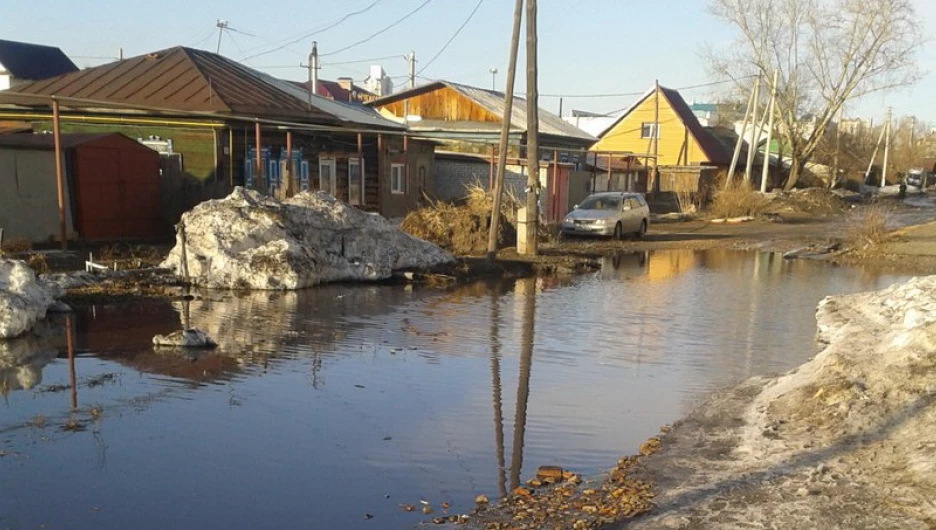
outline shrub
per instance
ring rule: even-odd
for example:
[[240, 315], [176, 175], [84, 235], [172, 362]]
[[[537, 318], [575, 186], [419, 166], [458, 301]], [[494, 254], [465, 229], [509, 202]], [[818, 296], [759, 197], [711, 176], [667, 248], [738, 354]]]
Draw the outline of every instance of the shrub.
[[868, 248], [877, 246], [883, 243], [888, 239], [889, 231], [887, 227], [890, 216], [890, 210], [887, 206], [880, 204], [873, 204], [864, 208], [848, 220], [846, 239], [850, 246], [854, 248]]
[[717, 191], [709, 210], [711, 216], [717, 218], [730, 218], [759, 215], [766, 209], [768, 202], [766, 198], [752, 187], [751, 183], [747, 181], [733, 182], [728, 188]]

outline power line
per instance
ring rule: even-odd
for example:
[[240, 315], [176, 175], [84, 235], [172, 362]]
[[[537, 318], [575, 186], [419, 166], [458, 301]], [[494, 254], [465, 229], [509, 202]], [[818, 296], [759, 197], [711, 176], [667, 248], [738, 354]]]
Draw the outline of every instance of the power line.
[[419, 5], [419, 6], [391, 24], [363, 39], [345, 47], [330, 53], [321, 55], [323, 57], [335, 55], [370, 41], [371, 40], [402, 23], [417, 13], [434, 0], [426, 0]]
[[334, 28], [355, 16], [363, 14], [369, 11], [385, 0], [374, 0], [371, 4], [360, 10], [346, 14], [335, 22], [302, 35], [272, 49], [245, 57], [244, 61], [261, 56], [276, 52], [300, 41]]
[[[621, 97], [640, 96], [647, 92], [631, 92], [629, 93], [617, 93], [595, 94], [544, 94], [539, 97], [544, 97], [559, 98], [559, 97], [572, 99], [579, 98], [606, 98]], [[705, 83], [675, 88], [674, 90], [688, 90], [738, 82], [736, 81], [753, 78], [757, 76], [748, 76], [735, 79], [731, 79]]]
[[406, 54], [395, 54], [381, 57], [366, 59], [336, 62], [323, 63], [322, 66], [335, 65], [339, 65], [356, 64], [374, 62], [404, 57]]
[[478, 2], [467, 18], [437, 53], [421, 68], [417, 74], [418, 75], [425, 71], [433, 62], [441, 56], [448, 47], [469, 23], [478, 11], [485, 0], [479, 0]]

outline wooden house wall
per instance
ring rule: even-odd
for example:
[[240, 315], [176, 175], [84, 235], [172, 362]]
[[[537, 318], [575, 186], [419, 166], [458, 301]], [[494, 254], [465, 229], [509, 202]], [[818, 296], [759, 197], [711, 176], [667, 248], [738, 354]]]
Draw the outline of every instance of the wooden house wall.
[[[699, 165], [706, 161], [707, 156], [691, 133], [687, 130], [680, 116], [672, 109], [667, 98], [661, 94], [659, 100], [660, 110], [659, 114], [660, 130], [658, 157], [658, 165]], [[651, 138], [641, 138], [642, 124], [655, 122], [656, 97], [652, 94], [642, 102], [628, 115], [602, 137], [590, 150], [597, 152], [619, 152], [652, 153]]]
[[[408, 98], [409, 106], [408, 111], [410, 115], [418, 115], [424, 119], [454, 121], [480, 122], [501, 123], [500, 117], [490, 112], [468, 98], [448, 87], [443, 87], [436, 90]], [[403, 118], [407, 100], [402, 100], [377, 107], [378, 110], [384, 110], [399, 118]]]

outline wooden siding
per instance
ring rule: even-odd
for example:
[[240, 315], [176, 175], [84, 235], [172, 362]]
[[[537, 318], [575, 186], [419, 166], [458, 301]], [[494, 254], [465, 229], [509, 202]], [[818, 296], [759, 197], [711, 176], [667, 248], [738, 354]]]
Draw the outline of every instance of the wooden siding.
[[399, 118], [403, 118], [406, 101], [410, 102], [408, 111], [410, 115], [418, 115], [424, 119], [454, 121], [500, 123], [500, 117], [492, 113], [449, 87], [443, 87], [431, 92], [388, 104], [375, 107], [379, 110], [386, 111]]
[[[658, 164], [662, 166], [697, 165], [705, 162], [707, 157], [697, 141], [684, 125], [679, 115], [674, 111], [666, 97], [660, 94], [660, 111], [659, 115], [660, 129]], [[653, 150], [650, 138], [641, 138], [642, 123], [654, 123], [656, 99], [655, 95], [651, 94], [613, 128], [604, 135], [590, 150], [597, 152], [632, 152], [640, 154], [652, 154]]]

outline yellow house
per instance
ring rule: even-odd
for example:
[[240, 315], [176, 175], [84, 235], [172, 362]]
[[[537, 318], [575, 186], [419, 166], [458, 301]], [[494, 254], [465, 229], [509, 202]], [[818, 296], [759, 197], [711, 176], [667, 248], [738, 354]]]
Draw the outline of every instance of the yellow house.
[[726, 167], [730, 164], [732, 151], [706, 128], [702, 126], [686, 102], [676, 90], [660, 87], [658, 92], [655, 86], [642, 96], [607, 129], [599, 135], [599, 139], [590, 150], [597, 153], [634, 153], [636, 158], [654, 154], [653, 138], [654, 134], [659, 124], [657, 162], [658, 166], [705, 166]]

